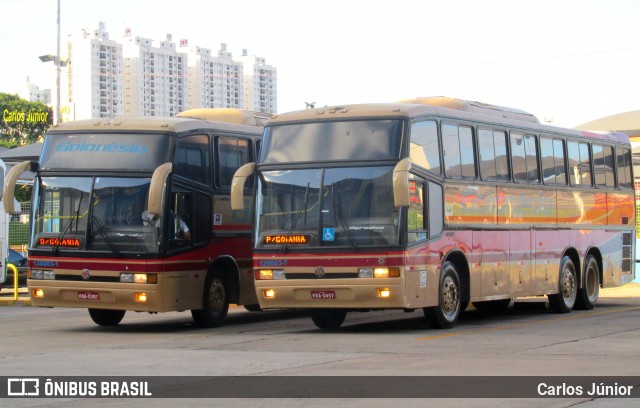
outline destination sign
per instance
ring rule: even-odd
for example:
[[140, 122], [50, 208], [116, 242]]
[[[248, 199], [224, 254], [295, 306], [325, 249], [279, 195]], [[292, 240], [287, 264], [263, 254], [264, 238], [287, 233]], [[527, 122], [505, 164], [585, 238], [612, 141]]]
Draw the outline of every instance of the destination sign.
[[65, 238], [61, 239], [57, 238], [39, 238], [38, 240], [39, 246], [53, 246], [62, 247], [79, 248], [81, 243], [80, 239], [74, 238]]
[[292, 245], [301, 244], [308, 244], [311, 238], [309, 234], [296, 234], [292, 235], [268, 235], [264, 237], [264, 244], [270, 245], [277, 244], [294, 244]]

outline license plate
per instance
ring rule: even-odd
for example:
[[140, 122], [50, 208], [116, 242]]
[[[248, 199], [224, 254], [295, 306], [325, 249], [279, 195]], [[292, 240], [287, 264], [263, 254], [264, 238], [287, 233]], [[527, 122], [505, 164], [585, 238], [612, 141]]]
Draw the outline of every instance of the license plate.
[[78, 299], [81, 300], [99, 300], [99, 293], [93, 292], [78, 292]]
[[317, 291], [311, 291], [311, 298], [314, 299], [336, 299], [336, 295], [335, 291], [330, 290], [332, 291], [326, 290], [321, 291], [315, 290]]

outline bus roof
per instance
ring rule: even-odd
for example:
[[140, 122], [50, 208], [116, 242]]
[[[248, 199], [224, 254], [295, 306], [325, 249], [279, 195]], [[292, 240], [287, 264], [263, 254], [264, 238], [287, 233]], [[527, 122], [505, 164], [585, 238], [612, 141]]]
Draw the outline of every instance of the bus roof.
[[[131, 117], [101, 118], [81, 120], [61, 123], [53, 126], [49, 129], [48, 133], [58, 133], [88, 131], [113, 132], [132, 131], [167, 132], [184, 132], [192, 130], [205, 129], [215, 129], [225, 131], [239, 131], [257, 134], [261, 134], [263, 130], [263, 124], [259, 124], [254, 120], [254, 124], [240, 123], [231, 120], [225, 121], [223, 116], [216, 117], [216, 119], [189, 117]], [[206, 111], [203, 109], [197, 111]]]
[[[557, 127], [538, 123], [537, 119], [524, 121], [518, 116], [521, 114], [533, 116], [523, 111], [507, 108], [502, 108], [495, 105], [484, 105], [492, 106], [491, 110], [502, 109], [507, 109], [513, 113], [518, 113], [515, 117], [505, 117], [499, 114], [479, 113], [477, 109], [469, 110], [465, 108], [470, 105], [451, 103], [441, 103], [442, 106], [424, 103], [429, 101], [438, 102], [457, 101], [452, 98], [435, 97], [437, 98], [418, 98], [421, 103], [408, 103], [404, 102], [392, 103], [378, 103], [331, 106], [301, 110], [275, 115], [267, 122], [266, 126], [278, 125], [290, 123], [341, 120], [350, 120], [380, 118], [415, 118], [433, 116], [463, 120], [468, 120], [508, 127], [514, 127], [539, 133], [562, 134], [614, 142], [628, 143], [628, 138], [626, 134], [617, 132], [599, 133]], [[465, 109], [454, 108], [458, 105]]]

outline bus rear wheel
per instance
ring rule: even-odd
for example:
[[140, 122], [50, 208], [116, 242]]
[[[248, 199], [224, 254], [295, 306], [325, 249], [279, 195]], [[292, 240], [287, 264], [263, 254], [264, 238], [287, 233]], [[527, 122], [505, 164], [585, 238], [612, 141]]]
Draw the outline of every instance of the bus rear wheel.
[[192, 316], [197, 326], [207, 328], [217, 327], [223, 324], [226, 319], [229, 307], [228, 290], [223, 279], [218, 276], [209, 274], [205, 282], [205, 286], [203, 296], [203, 308], [198, 310], [192, 310]]
[[597, 261], [592, 255], [588, 255], [585, 261], [585, 269], [583, 281], [583, 287], [578, 290], [575, 306], [576, 309], [585, 310], [590, 310], [594, 308], [599, 297], [600, 277], [599, 269]]
[[562, 260], [560, 266], [558, 289], [559, 293], [547, 296], [552, 310], [556, 313], [567, 313], [572, 310], [576, 302], [578, 284], [576, 270], [572, 260], [566, 255]]
[[343, 323], [346, 317], [347, 311], [339, 309], [320, 309], [316, 310], [311, 310], [311, 317], [314, 323], [318, 328], [323, 329], [336, 329], [340, 327]]
[[448, 261], [443, 264], [439, 288], [439, 299], [438, 306], [424, 309], [424, 315], [429, 326], [434, 329], [449, 329], [455, 326], [462, 310], [461, 289], [459, 275], [454, 264]]
[[107, 327], [112, 326], [117, 326], [122, 320], [126, 312], [127, 311], [121, 310], [97, 309], [88, 308], [88, 311], [92, 320], [98, 325]]

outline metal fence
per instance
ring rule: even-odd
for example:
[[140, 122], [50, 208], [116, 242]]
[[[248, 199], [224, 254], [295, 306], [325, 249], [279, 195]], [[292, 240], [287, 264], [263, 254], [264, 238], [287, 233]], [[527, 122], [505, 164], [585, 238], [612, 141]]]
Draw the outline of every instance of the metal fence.
[[14, 249], [20, 252], [26, 253], [29, 241], [29, 225], [31, 209], [31, 202], [20, 202], [20, 212], [11, 216], [9, 227], [9, 246]]

